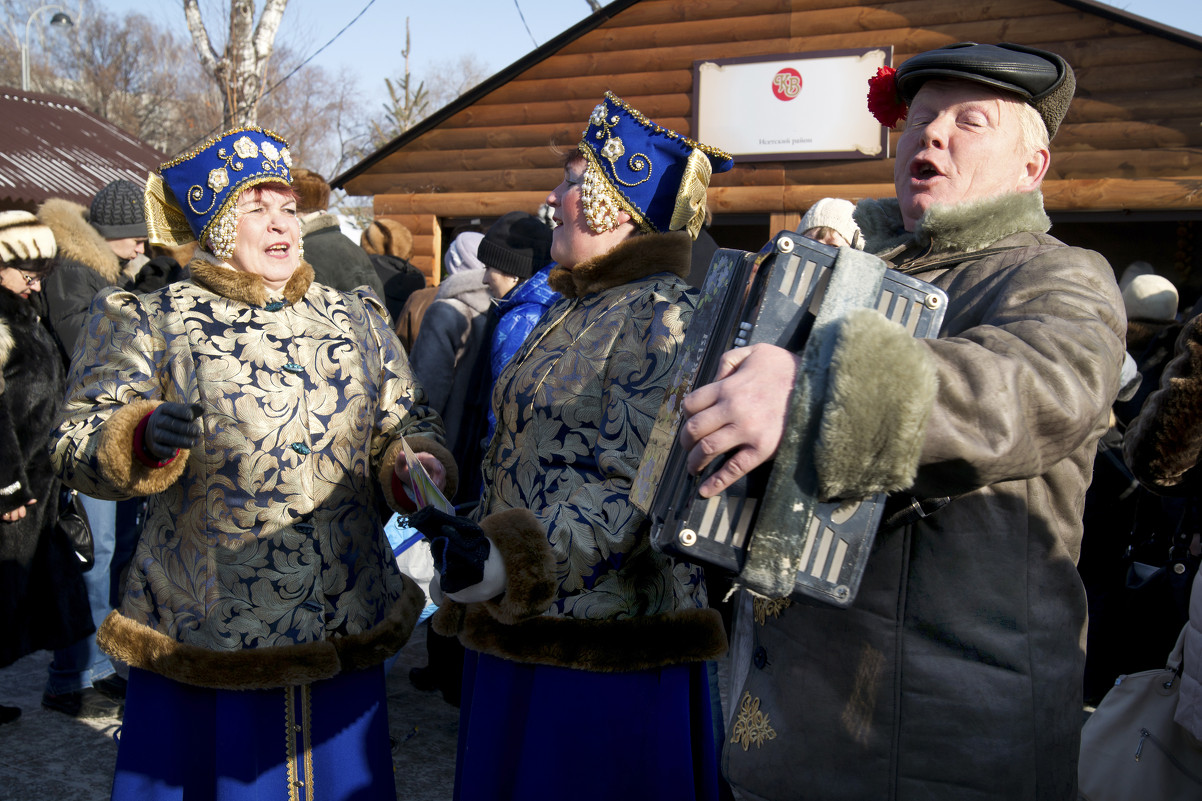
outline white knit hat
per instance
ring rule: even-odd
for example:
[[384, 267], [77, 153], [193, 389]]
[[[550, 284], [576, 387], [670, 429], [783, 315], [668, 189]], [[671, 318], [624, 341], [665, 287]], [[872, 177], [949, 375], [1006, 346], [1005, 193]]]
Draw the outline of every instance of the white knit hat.
[[7, 262], [18, 260], [48, 259], [56, 256], [57, 248], [55, 238], [50, 228], [44, 225], [31, 212], [18, 210], [0, 211], [0, 261]]
[[482, 270], [486, 267], [479, 259], [477, 253], [484, 234], [479, 232], [469, 231], [458, 235], [450, 244], [444, 259], [444, 266], [447, 276], [470, 270]]
[[1130, 283], [1136, 276], [1143, 275], [1154, 274], [1154, 268], [1149, 262], [1140, 260], [1131, 262], [1124, 270], [1121, 275], [1119, 282], [1120, 290], [1125, 290]]
[[824, 198], [814, 203], [802, 218], [797, 230], [803, 233], [813, 228], [828, 227], [835, 231], [854, 248], [862, 250], [864, 246], [864, 239], [852, 216], [856, 206], [849, 201], [837, 198]]
[[1179, 298], [1177, 289], [1167, 278], [1154, 274], [1136, 274], [1121, 292], [1128, 319], [1132, 320], [1173, 321], [1176, 316]]

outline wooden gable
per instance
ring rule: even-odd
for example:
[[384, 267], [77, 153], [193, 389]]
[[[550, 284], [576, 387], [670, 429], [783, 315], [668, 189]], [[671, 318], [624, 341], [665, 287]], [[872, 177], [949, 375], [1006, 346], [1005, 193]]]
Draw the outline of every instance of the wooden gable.
[[[693, 66], [698, 60], [892, 46], [894, 66], [920, 52], [959, 41], [1016, 42], [1063, 54], [1077, 72], [1078, 92], [1052, 147], [1051, 169], [1043, 186], [1047, 208], [1057, 222], [1076, 219], [1164, 220], [1187, 226], [1188, 242], [1202, 215], [1202, 39], [1084, 0], [1011, 0], [968, 4], [952, 0], [880, 0], [858, 4], [853, 0], [618, 0], [498, 75], [335, 180], [352, 195], [373, 195], [375, 214], [400, 219], [414, 230], [419, 262], [433, 273], [443, 247], [441, 228], [465, 218], [491, 219], [514, 209], [534, 212], [561, 178], [563, 155], [574, 147], [595, 104], [608, 89], [662, 125], [692, 136]], [[750, 241], [763, 241], [771, 232], [795, 225], [804, 209], [823, 196], [859, 198], [893, 196], [891, 159], [736, 162], [734, 170], [714, 177], [708, 196], [716, 227], [725, 219], [758, 222]], [[1197, 254], [1186, 254], [1176, 267], [1187, 272]], [[1180, 252], [1182, 234], [1177, 230], [1177, 243], [1163, 246]], [[890, 135], [890, 152], [895, 151], [897, 131]]]

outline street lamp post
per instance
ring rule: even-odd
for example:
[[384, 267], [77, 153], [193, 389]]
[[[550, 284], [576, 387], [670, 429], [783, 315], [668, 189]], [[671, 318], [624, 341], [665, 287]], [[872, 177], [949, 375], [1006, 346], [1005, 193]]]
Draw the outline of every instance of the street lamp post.
[[56, 27], [70, 27], [74, 24], [72, 19], [61, 6], [53, 5], [45, 5], [36, 9], [27, 20], [25, 36], [21, 50], [21, 69], [22, 91], [30, 92], [30, 74], [29, 39], [31, 24], [35, 17], [42, 11], [52, 9], [60, 9], [51, 17], [50, 24]]

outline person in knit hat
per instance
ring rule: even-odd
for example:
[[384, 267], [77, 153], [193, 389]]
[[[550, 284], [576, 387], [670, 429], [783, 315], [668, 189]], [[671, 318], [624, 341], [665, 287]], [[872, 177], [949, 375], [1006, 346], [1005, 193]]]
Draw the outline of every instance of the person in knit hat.
[[392, 319], [397, 320], [406, 301], [410, 295], [426, 286], [425, 276], [410, 260], [413, 254], [413, 236], [409, 229], [398, 221], [380, 216], [365, 228], [361, 236], [360, 245], [368, 255], [383, 286], [383, 299]]
[[362, 286], [368, 286], [382, 299], [385, 293], [382, 281], [366, 252], [352, 240], [342, 233], [339, 218], [328, 211], [331, 188], [322, 175], [310, 170], [298, 168], [292, 171], [292, 185], [297, 197], [297, 210], [301, 223], [303, 258], [313, 268], [317, 281], [340, 291], [350, 291]]
[[[947, 292], [946, 315], [938, 337], [919, 339], [875, 309], [858, 309], [839, 321], [811, 447], [797, 447], [806, 395], [798, 354], [766, 344], [725, 353], [722, 378], [685, 396], [681, 444], [693, 475], [720, 460], [698, 489], [709, 498], [771, 458], [777, 471], [813, 465], [818, 499], [849, 501], [889, 492], [888, 525], [878, 530], [854, 600], [844, 607], [738, 594], [730, 660], [734, 737], [724, 750], [723, 771], [738, 794], [753, 798], [813, 797], [831, 801], [888, 798], [958, 798], [1041, 801], [1075, 800], [1087, 608], [1075, 563], [1082, 541], [1081, 505], [1118, 390], [1124, 355], [1125, 314], [1113, 270], [1101, 255], [1052, 238], [1041, 187], [1053, 157], [1049, 145], [1069, 110], [1076, 79], [1063, 55], [1023, 44], [962, 42], [914, 54], [895, 70], [882, 67], [868, 85], [868, 108], [886, 128], [904, 121], [896, 140], [893, 197], [860, 200], [854, 214], [868, 253]], [[748, 558], [777, 567], [809, 557], [802, 525], [759, 543], [753, 531]]]
[[[55, 477], [46, 444], [65, 386], [65, 374], [54, 337], [31, 300], [53, 268], [56, 245], [52, 232], [27, 211], [0, 211], [0, 455], [0, 605], [0, 669], [38, 650], [65, 648], [90, 635], [94, 628], [79, 558], [64, 535], [56, 529], [60, 483]], [[22, 713], [18, 707], [0, 705], [0, 724], [10, 723]]]
[[[82, 336], [94, 297], [110, 287], [131, 288], [131, 274], [141, 274], [147, 262], [144, 253], [148, 232], [142, 190], [130, 180], [118, 179], [98, 190], [88, 207], [62, 198], [49, 198], [37, 211], [38, 218], [53, 231], [57, 246], [56, 267], [42, 286], [46, 315], [58, 339], [61, 361], [66, 369]], [[43, 707], [75, 717], [112, 718], [120, 716], [126, 681], [116, 670], [116, 664], [98, 648], [94, 637], [89, 636], [54, 652], [42, 698]], [[84, 576], [95, 624], [98, 628], [113, 607], [113, 598], [119, 596], [122, 572], [129, 563], [138, 533], [136, 522], [140, 500], [113, 501], [80, 493], [80, 500], [87, 514], [94, 541], [95, 564]]]
[[[477, 256], [477, 250], [484, 233], [474, 224], [455, 229], [443, 258], [441, 273], [444, 281], [460, 272], [484, 270]], [[416, 290], [409, 296], [396, 320], [395, 331], [408, 352], [413, 352], [428, 307], [440, 296], [441, 283]], [[456, 287], [455, 292], [463, 291], [462, 287]]]
[[850, 201], [838, 198], [822, 198], [809, 208], [797, 228], [804, 236], [835, 247], [845, 246], [860, 250], [864, 247], [863, 236], [853, 218], [855, 207]]
[[147, 236], [147, 228], [144, 211], [142, 188], [130, 181], [122, 179], [111, 182], [96, 193], [89, 207], [88, 221], [107, 242], [109, 246], [122, 262], [127, 262], [144, 253]]

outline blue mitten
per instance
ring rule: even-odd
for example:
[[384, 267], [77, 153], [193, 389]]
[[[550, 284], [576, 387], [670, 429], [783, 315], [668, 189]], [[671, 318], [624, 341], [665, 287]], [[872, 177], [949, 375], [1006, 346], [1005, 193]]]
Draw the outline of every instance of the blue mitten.
[[480, 527], [469, 519], [447, 514], [433, 507], [428, 506], [409, 517], [409, 525], [421, 532], [429, 542], [436, 569], [440, 575], [440, 586], [444, 593], [455, 593], [480, 583], [484, 577], [484, 566], [492, 547]]

